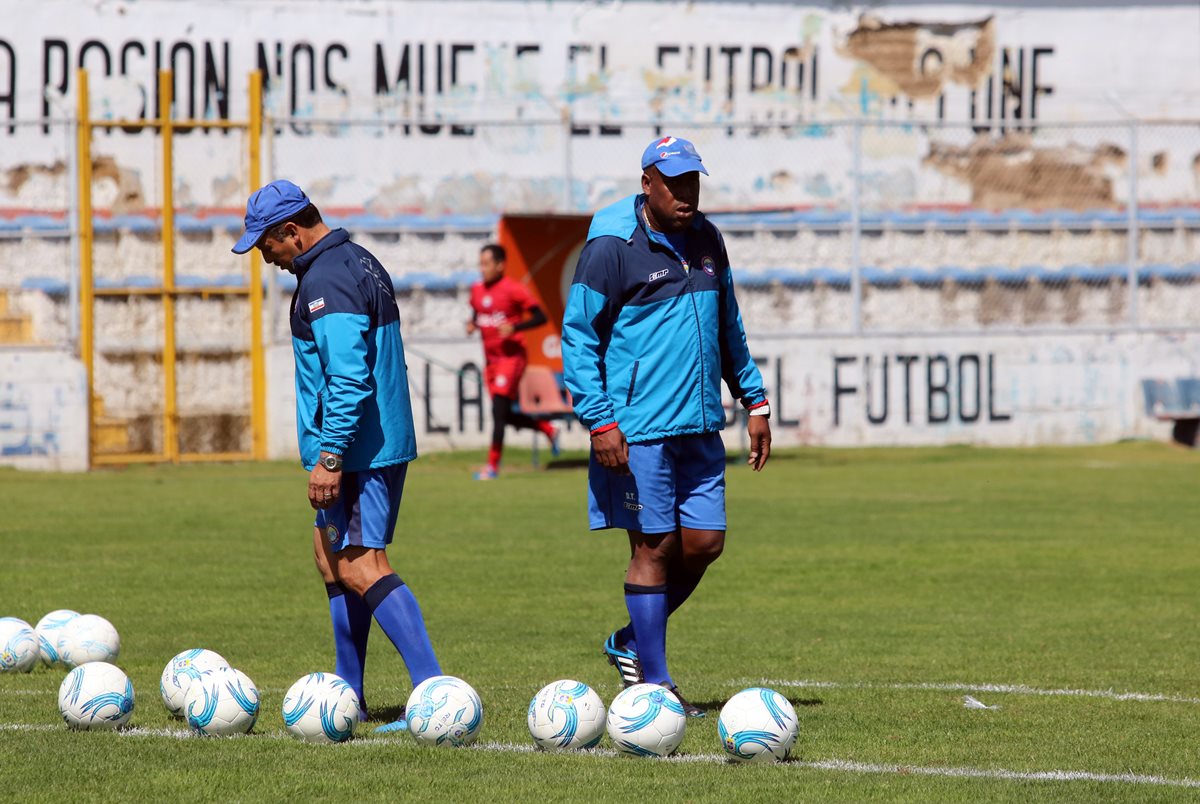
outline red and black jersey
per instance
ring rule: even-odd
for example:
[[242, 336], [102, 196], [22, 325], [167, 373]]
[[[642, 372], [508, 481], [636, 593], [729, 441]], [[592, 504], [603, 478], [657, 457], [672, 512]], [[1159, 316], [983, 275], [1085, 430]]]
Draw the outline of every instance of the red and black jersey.
[[475, 322], [481, 333], [486, 360], [491, 361], [502, 357], [525, 356], [526, 350], [524, 339], [520, 332], [514, 332], [506, 337], [500, 334], [499, 328], [503, 323], [515, 326], [525, 319], [530, 310], [537, 306], [536, 300], [524, 286], [505, 275], [489, 286], [480, 281], [472, 285], [470, 303], [475, 313]]

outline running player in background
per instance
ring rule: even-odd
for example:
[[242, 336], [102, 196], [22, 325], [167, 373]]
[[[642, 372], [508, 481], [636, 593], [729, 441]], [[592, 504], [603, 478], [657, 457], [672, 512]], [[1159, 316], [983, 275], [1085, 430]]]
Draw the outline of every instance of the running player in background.
[[485, 377], [492, 400], [493, 431], [487, 466], [474, 475], [479, 480], [495, 479], [499, 470], [506, 426], [538, 430], [550, 440], [553, 456], [558, 454], [557, 428], [548, 421], [537, 421], [512, 409], [518, 398], [518, 385], [527, 365], [527, 354], [522, 331], [535, 328], [546, 323], [546, 315], [525, 287], [504, 275], [506, 250], [498, 244], [488, 244], [481, 249], [479, 263], [482, 280], [472, 285], [470, 301], [472, 317], [465, 327], [468, 335], [480, 332], [485, 356]]

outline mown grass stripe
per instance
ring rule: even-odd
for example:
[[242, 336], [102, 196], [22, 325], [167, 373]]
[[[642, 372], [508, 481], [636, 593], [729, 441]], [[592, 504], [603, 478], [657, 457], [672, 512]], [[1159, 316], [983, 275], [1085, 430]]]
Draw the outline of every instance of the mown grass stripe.
[[[1131, 773], [1114, 774], [1072, 770], [1027, 771], [965, 767], [936, 767], [866, 763], [836, 759], [809, 761], [793, 759], [781, 764], [781, 767], [863, 774], [892, 774], [974, 779], [992, 779], [1012, 781], [1047, 781], [1070, 782], [1080, 781], [1115, 784], [1200, 788], [1200, 780]], [[195, 735], [189, 731], [163, 728], [155, 729], [135, 727], [117, 731], [121, 737], [192, 739]], [[474, 744], [469, 750], [503, 753], [526, 754], [539, 752], [534, 745], [496, 742]], [[725, 763], [730, 760], [723, 754], [679, 754], [659, 760], [674, 763]], [[404, 737], [381, 737], [351, 740], [346, 746], [361, 748], [385, 746], [406, 742]], [[0, 731], [53, 731], [63, 728], [57, 725], [9, 723], [0, 725]], [[284, 732], [272, 731], [251, 735], [236, 735], [219, 739], [244, 739], [252, 737], [286, 740], [291, 738]], [[610, 749], [589, 749], [576, 755], [611, 759], [622, 755]]]

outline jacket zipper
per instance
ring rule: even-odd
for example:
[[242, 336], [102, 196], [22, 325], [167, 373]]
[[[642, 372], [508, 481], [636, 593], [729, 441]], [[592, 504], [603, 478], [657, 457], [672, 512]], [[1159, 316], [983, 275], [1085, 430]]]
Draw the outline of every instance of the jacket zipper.
[[635, 360], [631, 376], [630, 387], [627, 396], [626, 407], [630, 406], [634, 392], [637, 374], [640, 361]]
[[695, 300], [694, 286], [692, 281], [690, 272], [684, 264], [687, 281], [696, 324], [696, 331], [699, 347], [698, 356], [700, 367], [700, 394], [701, 408], [702, 430], [707, 430], [705, 395], [705, 380], [704, 349], [698, 310]]

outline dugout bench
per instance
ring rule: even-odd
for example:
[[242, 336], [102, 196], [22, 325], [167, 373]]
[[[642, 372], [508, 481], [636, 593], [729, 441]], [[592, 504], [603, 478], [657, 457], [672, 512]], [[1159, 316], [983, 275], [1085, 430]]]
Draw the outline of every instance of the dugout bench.
[[[526, 368], [518, 386], [518, 397], [515, 407], [517, 411], [538, 421], [555, 420], [565, 420], [569, 423], [574, 417], [573, 407], [569, 391], [565, 388], [560, 374], [547, 367], [538, 365], [531, 365]], [[539, 465], [539, 432], [533, 431], [532, 462], [535, 467]]]
[[1182, 445], [1195, 448], [1200, 428], [1200, 378], [1192, 377], [1172, 380], [1152, 379], [1141, 380], [1147, 414], [1158, 420], [1172, 422], [1172, 440]]

